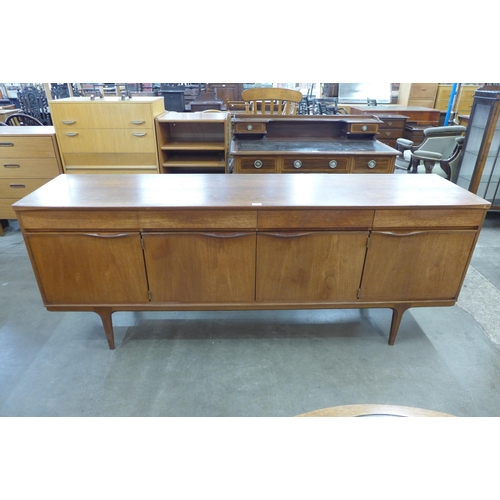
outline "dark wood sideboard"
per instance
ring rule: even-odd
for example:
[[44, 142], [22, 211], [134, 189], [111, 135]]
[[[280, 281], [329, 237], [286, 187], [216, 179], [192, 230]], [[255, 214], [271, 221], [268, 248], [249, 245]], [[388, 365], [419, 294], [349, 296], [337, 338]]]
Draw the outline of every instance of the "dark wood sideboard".
[[382, 121], [375, 117], [346, 115], [320, 116], [309, 115], [305, 116], [235, 115], [232, 120], [233, 130], [230, 153], [234, 163], [233, 171], [237, 174], [245, 173], [258, 174], [285, 173], [390, 173], [394, 172], [395, 158], [401, 153], [375, 139]]
[[391, 308], [393, 313], [388, 342], [393, 345], [403, 313], [410, 307], [451, 306], [457, 300], [489, 203], [481, 198], [436, 175], [285, 175], [169, 174], [154, 176], [145, 174], [91, 175], [60, 175], [14, 205], [45, 308], [50, 311], [93, 311], [101, 316], [110, 349], [115, 347], [111, 314], [118, 311], [367, 308]]

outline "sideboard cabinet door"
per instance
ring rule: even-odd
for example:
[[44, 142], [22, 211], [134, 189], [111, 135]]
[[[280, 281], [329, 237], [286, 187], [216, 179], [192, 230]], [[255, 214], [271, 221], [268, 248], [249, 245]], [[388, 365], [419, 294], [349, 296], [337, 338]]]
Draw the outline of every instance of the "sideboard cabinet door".
[[257, 239], [257, 301], [298, 302], [318, 302], [355, 301], [358, 293], [366, 250], [368, 231], [314, 231], [312, 232], [279, 232], [259, 233]]
[[226, 303], [251, 302], [255, 300], [255, 233], [237, 232], [216, 232], [212, 233], [184, 232], [174, 233], [143, 233], [144, 250], [152, 303]]
[[138, 233], [36, 233], [26, 234], [41, 290], [46, 304], [131, 304], [148, 302], [148, 289], [140, 237]]
[[360, 300], [371, 301], [452, 300], [457, 298], [477, 233], [473, 230], [423, 230], [410, 232], [399, 231], [391, 232], [373, 232], [370, 237], [360, 295]]

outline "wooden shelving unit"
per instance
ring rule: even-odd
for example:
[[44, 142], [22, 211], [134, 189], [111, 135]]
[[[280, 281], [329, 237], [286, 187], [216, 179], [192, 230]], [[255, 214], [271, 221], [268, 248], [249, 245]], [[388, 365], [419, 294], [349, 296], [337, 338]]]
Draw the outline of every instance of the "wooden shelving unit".
[[157, 117], [156, 124], [160, 169], [160, 173], [228, 173], [228, 156], [229, 150], [231, 115], [227, 112], [199, 112], [189, 113], [167, 112]]

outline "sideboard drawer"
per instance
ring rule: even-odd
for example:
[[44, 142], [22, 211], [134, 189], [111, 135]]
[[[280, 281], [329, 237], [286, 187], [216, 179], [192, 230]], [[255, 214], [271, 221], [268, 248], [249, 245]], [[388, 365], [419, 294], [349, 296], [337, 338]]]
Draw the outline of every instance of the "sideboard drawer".
[[271, 157], [261, 156], [259, 157], [250, 157], [236, 158], [236, 166], [237, 170], [243, 173], [277, 173], [278, 157]]
[[393, 161], [386, 157], [368, 156], [360, 156], [354, 158], [354, 162], [352, 170], [353, 173], [379, 173], [383, 172], [390, 173], [393, 171], [394, 167]]
[[4, 158], [0, 159], [0, 178], [52, 178], [60, 174], [58, 163], [55, 157], [44, 157], [42, 158]]
[[317, 156], [302, 157], [298, 155], [296, 157], [290, 156], [284, 157], [283, 166], [283, 172], [292, 173], [308, 172], [335, 173], [347, 173], [349, 160], [347, 157]]
[[284, 229], [347, 229], [351, 228], [356, 229], [369, 229], [372, 225], [374, 214], [374, 210], [367, 210], [363, 209], [357, 210], [326, 210], [321, 209], [317, 210], [278, 210], [274, 211], [268, 210], [260, 211], [258, 215], [258, 229], [271, 229], [275, 230]]
[[15, 137], [17, 136], [4, 136], [0, 137], [0, 159], [11, 158], [55, 157], [54, 144], [51, 137], [42, 137], [28, 136], [30, 135]]
[[231, 211], [215, 210], [153, 210], [139, 212], [139, 227], [144, 230], [177, 230], [181, 229], [186, 230], [204, 230], [223, 229], [227, 230], [250, 229], [255, 229], [257, 226], [257, 212], [254, 210]]
[[427, 208], [424, 210], [413, 209], [397, 210], [377, 210], [375, 214], [373, 226], [374, 228], [430, 228], [453, 227], [480, 227], [484, 217], [484, 210], [458, 209], [431, 209]]
[[22, 211], [22, 221], [25, 229], [34, 230], [91, 230], [95, 231], [112, 230], [137, 230], [138, 226], [138, 216], [136, 210], [126, 210], [114, 211], [110, 210], [98, 211], [64, 210], [45, 210], [41, 211]]

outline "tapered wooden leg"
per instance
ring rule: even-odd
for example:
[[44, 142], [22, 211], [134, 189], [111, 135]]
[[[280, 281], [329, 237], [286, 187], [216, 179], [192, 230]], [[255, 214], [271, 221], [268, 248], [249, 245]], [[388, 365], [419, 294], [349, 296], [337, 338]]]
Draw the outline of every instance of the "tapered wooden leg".
[[389, 345], [394, 345], [395, 341], [401, 321], [402, 317], [404, 313], [410, 307], [407, 305], [398, 305], [391, 308], [393, 312], [390, 331], [389, 340]]
[[107, 339], [109, 347], [111, 350], [115, 349], [114, 336], [112, 320], [112, 314], [113, 312], [111, 308], [102, 307], [104, 308], [94, 308], [94, 312], [96, 312], [101, 318]]

